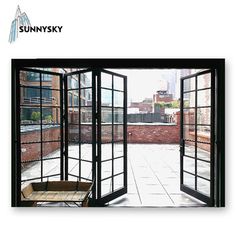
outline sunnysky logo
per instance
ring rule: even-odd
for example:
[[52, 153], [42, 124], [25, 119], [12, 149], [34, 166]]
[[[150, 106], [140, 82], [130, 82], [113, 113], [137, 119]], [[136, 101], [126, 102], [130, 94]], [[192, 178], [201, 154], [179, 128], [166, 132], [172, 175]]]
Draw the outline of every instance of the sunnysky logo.
[[31, 25], [28, 17], [26, 13], [24, 11], [22, 14], [19, 6], [18, 4], [14, 20], [12, 22], [9, 37], [9, 42], [11, 43], [15, 41], [18, 37], [19, 31], [19, 27], [24, 26], [29, 26]]
[[9, 37], [9, 42], [11, 43], [15, 41], [18, 37], [20, 33], [61, 33], [62, 31], [63, 26], [57, 26], [53, 25], [47, 26], [31, 26], [31, 24], [27, 15], [24, 11], [22, 14], [19, 6], [17, 6], [17, 8], [14, 20], [12, 22]]

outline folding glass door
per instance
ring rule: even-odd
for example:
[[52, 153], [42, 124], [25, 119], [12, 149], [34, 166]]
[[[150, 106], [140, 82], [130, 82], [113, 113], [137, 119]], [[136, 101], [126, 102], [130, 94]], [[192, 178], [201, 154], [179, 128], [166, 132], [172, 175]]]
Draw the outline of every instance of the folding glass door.
[[181, 155], [181, 190], [193, 196], [206, 203], [210, 206], [214, 205], [214, 193], [215, 177], [214, 173], [215, 167], [215, 74], [214, 70], [207, 70], [185, 77], [181, 79], [181, 147], [180, 151]]

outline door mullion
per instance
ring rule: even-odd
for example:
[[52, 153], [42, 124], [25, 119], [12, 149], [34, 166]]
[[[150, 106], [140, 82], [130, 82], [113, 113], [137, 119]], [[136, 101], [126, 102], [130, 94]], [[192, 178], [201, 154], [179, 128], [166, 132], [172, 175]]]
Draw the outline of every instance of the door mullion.
[[65, 180], [68, 180], [68, 91], [67, 76], [65, 75], [63, 76], [64, 84], [64, 114], [65, 130], [65, 142], [64, 153], [65, 163], [64, 168], [65, 166]]
[[64, 104], [63, 87], [63, 75], [60, 75], [60, 134], [61, 138], [60, 145], [60, 176], [61, 180], [64, 180], [64, 131], [64, 123], [63, 112], [64, 114], [63, 108]]
[[[96, 85], [97, 91], [97, 110], [96, 114], [92, 114], [96, 117], [97, 125], [97, 154], [96, 158], [97, 162], [97, 170], [98, 168], [97, 175], [97, 193], [98, 201], [100, 200], [101, 196], [101, 74], [100, 70], [98, 70], [96, 71], [97, 83], [97, 87]], [[96, 140], [96, 137], [95, 138]]]

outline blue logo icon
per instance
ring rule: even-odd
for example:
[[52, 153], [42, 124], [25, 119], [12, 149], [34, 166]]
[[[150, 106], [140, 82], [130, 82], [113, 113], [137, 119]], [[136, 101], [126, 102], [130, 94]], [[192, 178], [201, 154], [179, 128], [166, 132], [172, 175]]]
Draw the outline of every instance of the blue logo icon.
[[9, 42], [11, 43], [15, 41], [17, 39], [19, 31], [19, 27], [22, 26], [31, 26], [29, 19], [26, 13], [24, 11], [22, 14], [19, 6], [18, 4], [14, 20], [12, 22], [9, 37]]

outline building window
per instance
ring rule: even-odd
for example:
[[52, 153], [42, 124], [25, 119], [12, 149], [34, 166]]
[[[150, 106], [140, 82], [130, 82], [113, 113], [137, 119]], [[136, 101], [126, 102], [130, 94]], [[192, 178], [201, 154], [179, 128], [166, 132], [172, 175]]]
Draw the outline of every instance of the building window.
[[[27, 81], [38, 82], [40, 81], [40, 78], [39, 73], [31, 72], [27, 72]], [[52, 77], [54, 76], [47, 74], [42, 74], [42, 81], [52, 81]], [[47, 71], [51, 71], [51, 68], [46, 68], [43, 70]], [[32, 68], [35, 69], [41, 69], [39, 68]]]

